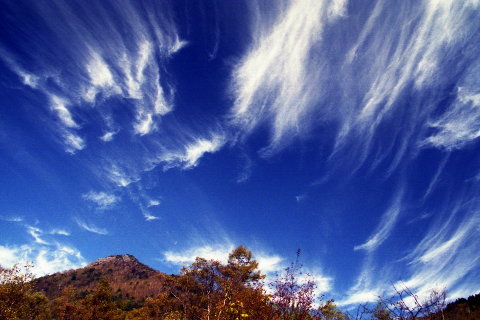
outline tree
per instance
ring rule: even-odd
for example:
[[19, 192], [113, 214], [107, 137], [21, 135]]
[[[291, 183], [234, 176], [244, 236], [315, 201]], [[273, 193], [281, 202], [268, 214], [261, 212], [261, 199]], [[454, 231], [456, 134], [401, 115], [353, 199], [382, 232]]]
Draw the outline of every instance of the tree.
[[250, 317], [254, 316], [258, 319], [263, 319], [259, 316], [265, 314], [266, 300], [261, 281], [264, 277], [258, 269], [258, 263], [254, 260], [251, 251], [241, 246], [234, 249], [229, 255], [228, 261], [225, 265], [218, 261], [205, 259], [197, 257], [192, 265], [183, 269], [181, 275], [177, 280], [181, 289], [172, 294], [185, 304], [185, 297], [188, 301], [189, 308], [184, 308], [185, 314], [190, 310], [196, 310], [194, 318], [217, 319], [233, 319]]
[[401, 320], [414, 320], [418, 319], [427, 320], [445, 319], [443, 312], [444, 312], [446, 297], [446, 290], [439, 291], [435, 290], [431, 290], [429, 297], [422, 299], [409, 288], [404, 285], [399, 288], [394, 286], [395, 294], [394, 296], [388, 299], [380, 298], [380, 302], [386, 310], [387, 308], [390, 313], [391, 318]]
[[378, 302], [374, 308], [371, 312], [372, 316], [372, 320], [393, 320], [392, 316], [392, 312], [381, 302], [383, 301], [378, 301]]
[[19, 265], [15, 265], [11, 268], [4, 268], [0, 266], [0, 319], [5, 320], [43, 320], [50, 319], [50, 313], [48, 307], [48, 299], [42, 294], [33, 290], [32, 281], [34, 277], [30, 271], [31, 265], [25, 265], [22, 269]]
[[335, 304], [333, 299], [329, 299], [326, 303], [319, 307], [316, 313], [315, 314], [316, 318], [323, 320], [348, 320], [348, 316], [341, 311]]
[[81, 320], [83, 315], [85, 314], [84, 306], [79, 302], [77, 297], [78, 293], [76, 289], [72, 286], [68, 286], [63, 289], [61, 296], [51, 301], [51, 305], [52, 315], [55, 319], [64, 320]]
[[313, 305], [316, 299], [315, 293], [316, 285], [309, 275], [305, 275], [302, 271], [302, 266], [299, 262], [300, 250], [298, 250], [295, 262], [285, 269], [283, 274], [277, 275], [277, 279], [270, 284], [274, 292], [272, 298], [272, 302], [276, 312], [282, 319], [301, 320], [311, 318], [311, 313], [313, 310]]
[[121, 310], [116, 306], [112, 292], [112, 289], [109, 284], [107, 280], [102, 279], [99, 283], [96, 290], [91, 294], [85, 297], [83, 303], [84, 309], [84, 313], [81, 319], [88, 320], [121, 320], [125, 319], [125, 316]]

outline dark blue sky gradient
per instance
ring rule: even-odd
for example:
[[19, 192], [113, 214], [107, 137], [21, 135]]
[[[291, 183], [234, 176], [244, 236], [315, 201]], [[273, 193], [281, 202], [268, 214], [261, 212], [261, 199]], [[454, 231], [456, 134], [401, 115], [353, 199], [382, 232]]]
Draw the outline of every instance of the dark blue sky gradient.
[[375, 300], [378, 295], [391, 293], [392, 285], [402, 283], [423, 295], [433, 288], [447, 288], [451, 298], [472, 294], [480, 289], [480, 201], [479, 143], [480, 129], [480, 2], [451, 0], [393, 1], [303, 0], [295, 1], [104, 1], [98, 2], [0, 1], [0, 263], [7, 265], [26, 260], [33, 261], [38, 275], [80, 266], [110, 254], [131, 253], [144, 262], [165, 272], [176, 272], [198, 255], [222, 260], [233, 247], [242, 244], [253, 250], [264, 272], [271, 274], [287, 266], [301, 247], [304, 266], [317, 280], [320, 290], [343, 306]]

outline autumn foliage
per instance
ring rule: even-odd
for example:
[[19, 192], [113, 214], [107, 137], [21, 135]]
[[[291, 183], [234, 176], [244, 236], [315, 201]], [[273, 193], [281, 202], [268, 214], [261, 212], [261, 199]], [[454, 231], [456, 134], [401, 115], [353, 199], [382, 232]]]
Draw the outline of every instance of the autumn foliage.
[[[34, 281], [27, 267], [0, 268], [0, 320], [44, 320], [53, 319], [76, 320], [227, 320], [255, 319], [262, 320], [350, 320], [371, 319], [383, 320], [404, 319], [477, 319], [479, 306], [467, 305], [468, 300], [458, 302], [462, 307], [462, 318], [453, 317], [456, 313], [456, 305], [450, 305], [443, 310], [444, 296], [438, 293], [425, 303], [419, 301], [411, 291], [397, 290], [397, 299], [382, 299], [374, 306], [360, 306], [356, 313], [342, 312], [331, 299], [323, 303], [321, 297], [315, 296], [316, 284], [308, 275], [303, 273], [299, 258], [282, 272], [269, 284], [265, 284], [265, 276], [260, 272], [251, 252], [241, 245], [232, 251], [226, 263], [198, 258], [189, 266], [182, 269], [180, 275], [168, 275], [157, 272], [141, 264], [132, 257], [127, 255], [104, 258], [102, 263], [94, 263], [86, 267]], [[413, 297], [415, 304], [405, 303]], [[129, 285], [141, 289], [131, 291]]]

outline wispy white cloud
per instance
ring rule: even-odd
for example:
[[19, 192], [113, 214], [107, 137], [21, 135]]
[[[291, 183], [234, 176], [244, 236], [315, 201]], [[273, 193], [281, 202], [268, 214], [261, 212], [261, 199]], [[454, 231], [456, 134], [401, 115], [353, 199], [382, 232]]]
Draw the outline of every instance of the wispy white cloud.
[[221, 148], [225, 143], [226, 141], [224, 136], [220, 134], [212, 134], [210, 138], [196, 138], [193, 142], [189, 143], [182, 148], [184, 149], [172, 152], [167, 152], [160, 157], [160, 160], [165, 164], [165, 168], [169, 168], [173, 167], [180, 166], [186, 169], [192, 168], [198, 165], [199, 160], [207, 153], [214, 153], [221, 149]]
[[184, 250], [178, 251], [168, 251], [164, 252], [164, 258], [167, 262], [178, 265], [182, 266], [193, 263], [196, 257], [201, 257], [210, 260], [216, 260], [224, 263], [228, 260], [228, 255], [234, 248], [234, 246], [230, 244], [226, 245], [218, 245], [214, 246], [208, 245], [188, 248]]
[[186, 146], [184, 155], [180, 156], [180, 160], [184, 163], [184, 167], [188, 168], [197, 166], [199, 159], [206, 153], [213, 153], [217, 151], [222, 147], [225, 142], [223, 136], [218, 135], [214, 135], [211, 139], [199, 139], [190, 145]]
[[354, 305], [361, 304], [369, 302], [373, 302], [377, 301], [379, 296], [380, 296], [382, 291], [372, 290], [361, 290], [363, 291], [358, 291], [351, 294], [347, 296], [347, 298], [342, 300], [336, 301], [336, 304], [341, 307], [342, 306]]
[[18, 220], [12, 221], [17, 223], [21, 226], [25, 228], [26, 232], [32, 237], [35, 244], [42, 245], [51, 245], [57, 243], [56, 237], [51, 237], [56, 235], [69, 236], [70, 232], [62, 228], [53, 228], [48, 231], [43, 229], [36, 224], [35, 226], [21, 223], [25, 220], [21, 219], [23, 220]]
[[449, 289], [462, 290], [457, 285], [470, 271], [479, 266], [480, 262], [480, 258], [471, 254], [478, 250], [479, 246], [476, 240], [480, 226], [480, 217], [477, 211], [465, 217], [461, 223], [457, 225], [455, 229], [451, 231], [451, 220], [446, 222], [441, 228], [432, 228], [425, 236], [412, 252], [405, 257], [409, 262], [412, 272], [411, 276], [400, 282], [408, 287], [416, 290], [420, 294], [427, 295], [432, 287], [451, 290]]
[[[432, 75], [436, 70], [438, 65], [440, 52], [444, 46], [455, 40], [461, 33], [461, 27], [465, 18], [462, 13], [467, 5], [452, 1], [426, 1], [421, 9], [422, 13], [421, 20], [417, 28], [407, 37], [408, 30], [404, 30], [400, 35], [401, 42], [395, 48], [394, 54], [386, 52], [392, 49], [388, 46], [383, 46], [384, 52], [380, 52], [382, 58], [378, 61], [382, 64], [387, 62], [387, 68], [382, 72], [377, 73], [368, 93], [365, 95], [364, 104], [360, 114], [362, 120], [366, 122], [366, 118], [382, 117], [391, 107], [407, 84], [413, 81], [418, 89], [432, 80]], [[381, 15], [375, 14], [376, 19], [381, 19]], [[379, 38], [375, 41], [385, 41]], [[382, 108], [379, 114], [375, 112]], [[378, 119], [374, 121], [378, 123]]]
[[38, 87], [39, 77], [33, 74], [28, 72], [18, 64], [10, 53], [7, 52], [4, 48], [0, 48], [0, 59], [4, 61], [14, 73], [16, 73], [21, 80], [23, 84], [34, 89]]
[[[149, 205], [151, 203], [147, 204], [147, 208], [145, 208], [141, 203], [140, 205], [140, 209], [146, 221], [152, 221], [161, 219], [159, 217], [152, 214], [148, 208], [153, 207]], [[156, 204], [159, 205], [159, 204], [160, 203]], [[152, 205], [155, 206], [157, 205]]]
[[137, 122], [134, 126], [135, 132], [141, 135], [145, 135], [152, 132], [156, 127], [154, 121], [153, 117], [153, 113], [144, 110], [140, 110], [137, 116]]
[[382, 271], [376, 264], [375, 266], [374, 252], [367, 252], [367, 254], [361, 265], [361, 269], [355, 281], [355, 284], [343, 295], [342, 299], [336, 301], [339, 306], [344, 306], [361, 303], [374, 302], [378, 299], [379, 296], [382, 296], [391, 289], [391, 282], [389, 282], [389, 278], [391, 275], [387, 272], [392, 270]]
[[[477, 32], [468, 19], [479, 6], [477, 2], [440, 1], [425, 1], [412, 6], [397, 2], [395, 9], [385, 1], [376, 1], [366, 13], [358, 28], [359, 32], [341, 44], [338, 38], [330, 38], [333, 33], [350, 32], [342, 22], [349, 19], [347, 1], [288, 1], [274, 10], [254, 12], [261, 18], [255, 20], [251, 34], [253, 41], [246, 53], [235, 67], [232, 77], [232, 89], [235, 99], [231, 112], [232, 122], [247, 135], [260, 125], [267, 124], [271, 131], [271, 142], [263, 151], [264, 156], [286, 146], [296, 138], [308, 137], [314, 128], [333, 122], [337, 123], [335, 146], [330, 159], [333, 167], [338, 167], [346, 161], [337, 161], [346, 154], [356, 153], [355, 164], [358, 168], [365, 164], [374, 167], [389, 159], [387, 155], [395, 155], [386, 175], [390, 175], [400, 165], [405, 157], [417, 151], [419, 147], [432, 146], [450, 150], [461, 148], [478, 137], [478, 108], [474, 108], [478, 85], [462, 84], [462, 97], [439, 116], [437, 108], [441, 98], [427, 93], [426, 89], [449, 87], [449, 82], [443, 78], [444, 59], [451, 59], [456, 49], [468, 46], [467, 35]], [[393, 119], [395, 124], [390, 126], [393, 139], [382, 141], [379, 126]], [[478, 72], [476, 56], [472, 56], [470, 64], [461, 77], [473, 78]], [[419, 99], [407, 106], [401, 105], [404, 95], [415, 95]], [[344, 59], [332, 58], [331, 43], [337, 43], [335, 56], [344, 54]], [[431, 131], [432, 127], [438, 131], [425, 139], [420, 134]], [[413, 117], [406, 119], [402, 115], [406, 108]], [[374, 161], [367, 162], [368, 157], [374, 157]], [[435, 121], [429, 118], [436, 113]]]
[[94, 233], [101, 235], [106, 235], [109, 233], [108, 232], [105, 228], [101, 228], [96, 226], [92, 224], [79, 219], [80, 218], [75, 218], [74, 220], [80, 228], [81, 228], [86, 231]]
[[106, 170], [106, 174], [108, 179], [115, 184], [120, 187], [126, 187], [132, 183], [138, 181], [139, 181], [140, 178], [136, 176], [127, 174], [126, 172], [115, 165], [114, 165], [107, 169]]
[[[121, 96], [134, 106], [134, 117], [127, 122], [128, 130], [140, 135], [146, 135], [155, 131], [159, 118], [173, 110], [173, 100], [174, 88], [168, 81], [163, 65], [187, 43], [179, 38], [174, 19], [167, 10], [157, 10], [156, 5], [148, 10], [147, 19], [141, 18], [142, 14], [135, 4], [128, 2], [120, 6], [112, 3], [112, 12], [107, 13], [101, 5], [87, 6], [79, 5], [85, 10], [80, 10], [100, 23], [91, 23], [77, 15], [79, 10], [66, 3], [50, 6], [36, 2], [32, 13], [42, 19], [48, 27], [46, 33], [56, 40], [55, 45], [56, 59], [50, 59], [50, 44], [43, 40], [49, 36], [35, 37], [26, 36], [21, 40], [30, 41], [28, 45], [36, 47], [36, 52], [24, 52], [29, 65], [21, 66], [14, 55], [5, 48], [0, 52], [0, 56], [19, 77], [24, 84], [44, 94], [50, 101], [50, 108], [52, 116], [58, 119], [60, 128], [57, 132], [63, 139], [66, 151], [72, 154], [87, 147], [81, 132], [93, 122], [97, 115], [108, 116], [110, 111], [106, 108], [84, 109], [79, 112], [73, 112], [73, 106], [80, 108], [86, 104], [94, 107], [102, 105], [106, 100], [114, 96]], [[110, 142], [120, 128], [109, 125], [101, 139]], [[82, 118], [81, 127], [77, 121], [76, 114], [89, 114]], [[27, 26], [19, 28], [19, 33], [32, 33]], [[124, 30], [128, 37], [120, 33], [120, 29]]]
[[39, 77], [35, 76], [35, 75], [20, 71], [18, 73], [20, 77], [21, 77], [24, 84], [32, 88], [36, 88], [38, 87]]
[[90, 55], [90, 59], [86, 66], [86, 69], [90, 78], [90, 81], [93, 86], [100, 87], [113, 87], [115, 83], [114, 84], [113, 76], [108, 66], [99, 54], [93, 50]]
[[9, 222], [20, 222], [24, 221], [24, 218], [20, 216], [0, 216], [0, 220], [6, 221]]
[[41, 238], [41, 236], [43, 233], [43, 231], [39, 228], [31, 226], [27, 226], [27, 231], [34, 239], [35, 243], [40, 244], [46, 245], [49, 244], [48, 242]]
[[31, 242], [22, 244], [8, 245], [0, 244], [0, 265], [6, 267], [10, 267], [16, 264], [24, 265], [27, 264], [32, 265], [31, 271], [35, 276], [39, 276], [69, 269], [78, 268], [86, 264], [85, 260], [77, 249], [58, 241], [56, 236], [60, 235], [67, 236], [71, 234], [64, 229], [54, 228], [48, 231], [43, 230], [40, 226], [25, 225], [20, 221], [15, 221], [24, 227], [26, 232], [33, 238]]
[[375, 250], [379, 246], [386, 240], [392, 231], [399, 215], [401, 212], [402, 205], [403, 191], [397, 192], [397, 194], [390, 207], [383, 215], [381, 219], [379, 224], [374, 232], [365, 243], [355, 246], [353, 250], [364, 250], [371, 251]]
[[51, 102], [51, 106], [52, 110], [56, 112], [59, 119], [63, 124], [65, 127], [70, 128], [78, 128], [79, 126], [74, 120], [70, 111], [67, 107], [68, 103], [66, 99], [58, 97], [59, 96], [54, 95], [50, 95]]
[[272, 127], [271, 145], [275, 147], [290, 134], [298, 134], [302, 125], [308, 125], [306, 117], [315, 101], [318, 92], [317, 73], [309, 66], [318, 64], [310, 57], [312, 47], [320, 42], [325, 21], [334, 20], [343, 15], [346, 1], [332, 1], [328, 7], [324, 1], [301, 0], [303, 1], [292, 1], [286, 10], [280, 12], [273, 26], [259, 26], [259, 30], [252, 31], [256, 37], [254, 44], [236, 67], [233, 74], [233, 90], [236, 97], [232, 113], [233, 122], [247, 132], [252, 131], [260, 122], [269, 121]]
[[299, 202], [303, 202], [307, 199], [307, 195], [305, 194], [301, 194], [296, 196], [295, 197], [296, 202], [301, 203]]
[[161, 203], [161, 201], [156, 199], [150, 199], [148, 202], [147, 206], [150, 207], [159, 206]]
[[450, 155], [448, 152], [441, 161], [434, 175], [429, 184], [425, 193], [422, 199], [426, 199], [432, 192], [438, 183], [440, 176], [442, 173], [449, 159]]
[[437, 120], [430, 123], [429, 126], [435, 129], [436, 133], [426, 138], [421, 145], [437, 147], [441, 149], [450, 150], [460, 149], [469, 143], [480, 137], [480, 92], [472, 92], [465, 88], [459, 86], [457, 93], [457, 98], [453, 105], [441, 116]]
[[86, 146], [86, 144], [83, 138], [69, 131], [65, 131], [63, 135], [65, 146], [65, 151], [71, 154], [75, 154], [78, 151], [83, 150]]
[[242, 162], [243, 162], [241, 166], [240, 172], [237, 177], [236, 180], [237, 183], [243, 183], [247, 181], [250, 177], [252, 174], [254, 165], [253, 160], [247, 155], [242, 153], [241, 158]]
[[119, 132], [117, 131], [106, 131], [100, 138], [101, 140], [105, 142], [109, 142], [113, 140], [114, 136]]
[[86, 200], [90, 201], [94, 203], [101, 209], [107, 209], [112, 207], [121, 200], [120, 199], [120, 198], [113, 194], [111, 194], [104, 192], [100, 192], [90, 191], [87, 193], [82, 195], [82, 198]]
[[177, 35], [174, 40], [174, 43], [168, 49], [169, 54], [171, 55], [177, 52], [188, 45], [188, 41], [184, 40], [181, 40]]
[[406, 247], [404, 252], [409, 252], [401, 259], [389, 262], [377, 258], [374, 251], [368, 251], [355, 285], [351, 288], [344, 299], [337, 302], [341, 305], [349, 305], [358, 303], [375, 302], [379, 296], [387, 296], [395, 294], [393, 286], [400, 288], [407, 287], [418, 295], [421, 299], [428, 298], [432, 289], [445, 290], [457, 294], [468, 292], [466, 295], [476, 291], [471, 286], [471, 282], [475, 283], [472, 272], [480, 266], [480, 258], [472, 254], [480, 249], [478, 241], [478, 232], [480, 228], [480, 219], [477, 201], [459, 202], [444, 209], [448, 214], [448, 219], [442, 219], [442, 214], [437, 213], [437, 219], [424, 234], [422, 240], [416, 244], [412, 248]]
[[32, 272], [36, 277], [70, 269], [78, 268], [86, 265], [86, 263], [80, 252], [75, 248], [65, 245], [57, 243], [49, 245], [44, 245], [36, 243], [28, 244], [10, 246], [6, 246], [0, 245], [0, 259], [2, 266], [9, 267], [18, 264], [33, 263]]
[[71, 236], [69, 235], [72, 234], [68, 231], [64, 229], [53, 229], [49, 231], [48, 234], [55, 235]]
[[160, 219], [158, 216], [153, 215], [149, 212], [145, 210], [141, 211], [143, 212], [144, 217], [146, 221], [152, 221]]
[[337, 301], [338, 305], [343, 306], [361, 303], [371, 302], [375, 302], [379, 296], [390, 293], [393, 288], [391, 287], [392, 268], [384, 263], [381, 265], [377, 265], [376, 253], [380, 247], [388, 238], [393, 231], [402, 210], [404, 194], [403, 188], [400, 188], [397, 192], [390, 205], [381, 218], [378, 225], [375, 230], [365, 243], [355, 246], [353, 250], [364, 250], [366, 254], [361, 266], [361, 268], [353, 286], [349, 289], [341, 300]]
[[270, 255], [263, 253], [260, 252], [258, 255], [256, 254], [255, 258], [259, 264], [259, 268], [262, 272], [267, 274], [280, 271], [285, 261], [283, 260], [285, 259], [278, 255]]

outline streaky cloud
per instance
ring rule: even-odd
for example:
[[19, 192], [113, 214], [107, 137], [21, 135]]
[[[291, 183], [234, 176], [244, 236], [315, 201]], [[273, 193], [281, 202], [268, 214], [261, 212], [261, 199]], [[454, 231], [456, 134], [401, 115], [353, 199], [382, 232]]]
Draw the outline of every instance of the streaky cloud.
[[148, 201], [147, 207], [153, 207], [158, 206], [162, 203], [161, 202], [160, 200], [152, 199]]
[[85, 140], [81, 137], [69, 131], [64, 131], [63, 136], [64, 141], [65, 145], [65, 151], [71, 154], [75, 154], [78, 150], [83, 150], [86, 146]]
[[[386, 177], [394, 173], [397, 168], [417, 154], [423, 147], [430, 146], [451, 150], [463, 147], [478, 137], [476, 98], [478, 85], [473, 84], [474, 74], [478, 74], [478, 50], [468, 39], [478, 31], [478, 23], [472, 23], [469, 17], [479, 10], [478, 2], [440, 1], [431, 0], [410, 5], [404, 2], [392, 4], [387, 1], [377, 1], [362, 12], [357, 31], [342, 44], [338, 38], [331, 38], [333, 34], [349, 34], [349, 1], [335, 1], [331, 2], [287, 1], [267, 13], [259, 9], [254, 13], [260, 17], [254, 21], [251, 34], [253, 40], [246, 52], [236, 65], [232, 73], [231, 86], [234, 98], [231, 114], [232, 124], [241, 131], [240, 139], [250, 137], [255, 129], [264, 126], [270, 129], [270, 142], [261, 153], [266, 157], [286, 147], [296, 138], [305, 139], [314, 130], [335, 123], [335, 137], [329, 163], [333, 169], [353, 164], [345, 162], [344, 154], [356, 154], [353, 174], [364, 165], [377, 168], [393, 156]], [[462, 49], [469, 56], [459, 64], [460, 89], [458, 98], [439, 115], [441, 96], [429, 93], [446, 91], [450, 84], [444, 64]], [[391, 140], [382, 140], [382, 128], [393, 119], [399, 119], [390, 124]], [[413, 97], [408, 106], [404, 105], [405, 97]], [[333, 58], [329, 49], [334, 44], [336, 51]], [[437, 129], [437, 133], [430, 136], [431, 128]], [[268, 19], [276, 11], [276, 19]]]
[[152, 221], [160, 219], [158, 216], [153, 215], [146, 210], [143, 210], [143, 214], [146, 221]]
[[164, 164], [164, 168], [167, 169], [179, 166], [185, 169], [189, 169], [197, 166], [200, 159], [207, 153], [215, 153], [227, 142], [223, 134], [213, 133], [208, 138], [198, 137], [191, 142], [186, 144], [182, 149], [184, 150], [168, 151], [161, 155], [160, 156], [160, 161]]
[[403, 190], [398, 191], [390, 207], [386, 211], [383, 215], [376, 229], [366, 242], [360, 245], [355, 246], [353, 250], [363, 250], [372, 251], [379, 247], [389, 236], [393, 230], [396, 222], [401, 212], [402, 208]]
[[[56, 132], [62, 139], [66, 151], [73, 154], [87, 147], [87, 141], [81, 138], [83, 127], [93, 121], [95, 113], [109, 118], [111, 111], [101, 106], [109, 99], [118, 96], [129, 100], [135, 109], [135, 116], [130, 122], [130, 128], [136, 135], [146, 135], [156, 130], [158, 119], [173, 110], [173, 87], [164, 76], [164, 64], [186, 44], [180, 39], [173, 19], [168, 10], [158, 10], [157, 5], [152, 4], [148, 14], [148, 19], [142, 19], [140, 13], [140, 5], [132, 1], [120, 3], [108, 1], [91, 5], [64, 3], [47, 4], [38, 2], [32, 6], [31, 13], [42, 20], [45, 25], [45, 36], [39, 36], [26, 25], [21, 27], [18, 34], [19, 52], [13, 52], [2, 48], [0, 55], [7, 64], [20, 78], [24, 84], [43, 94], [51, 101], [50, 106], [52, 115], [59, 119], [60, 129]], [[111, 141], [115, 131], [112, 127], [120, 129], [117, 124], [113, 123], [104, 129], [103, 141]], [[49, 37], [55, 38], [55, 59], [51, 59], [50, 43], [46, 42]], [[82, 117], [82, 127], [73, 119], [76, 112], [87, 116]], [[29, 65], [22, 65], [18, 62], [22, 54], [30, 61]], [[85, 20], [79, 14], [79, 6], [91, 17]], [[96, 108], [84, 109], [85, 104]]]
[[423, 197], [424, 200], [429, 196], [437, 185], [440, 177], [450, 157], [450, 153], [447, 153], [443, 158], [439, 164], [437, 169], [433, 177], [430, 182], [426, 191]]
[[64, 229], [53, 229], [48, 232], [48, 233], [52, 235], [59, 235], [66, 236], [70, 236], [71, 234], [70, 232]]
[[66, 104], [67, 106], [67, 102], [66, 100], [54, 95], [50, 95], [51, 103], [51, 108], [56, 112], [58, 117], [65, 127], [70, 128], [78, 128], [79, 126], [74, 120], [72, 116], [70, 111], [67, 109]]
[[[429, 125], [436, 130], [436, 133], [426, 138], [421, 145], [426, 146], [431, 146], [449, 151], [462, 148], [468, 144], [476, 140], [480, 135], [480, 91], [473, 91], [469, 88], [462, 87], [458, 87], [457, 92], [457, 97], [453, 105], [440, 117], [436, 120], [431, 122]], [[477, 90], [478, 86], [474, 89]]]
[[49, 243], [43, 239], [42, 239], [41, 235], [43, 234], [43, 231], [39, 228], [32, 226], [27, 226], [27, 232], [34, 238], [34, 242], [38, 244], [44, 245], [48, 245]]
[[101, 235], [106, 235], [109, 233], [108, 232], [105, 228], [101, 228], [94, 225], [95, 224], [88, 223], [78, 218], [75, 218], [74, 220], [79, 227], [84, 230], [89, 232]]
[[17, 223], [25, 221], [24, 220], [24, 218], [20, 216], [2, 216], [4, 215], [0, 216], [0, 220]]
[[120, 187], [126, 187], [132, 183], [136, 182], [140, 180], [140, 178], [135, 175], [128, 174], [116, 165], [113, 165], [109, 167], [104, 169], [106, 175], [109, 180], [115, 184]]
[[[407, 287], [416, 289], [421, 294], [427, 295], [431, 287], [460, 291], [468, 289], [468, 282], [459, 282], [470, 274], [469, 273], [480, 265], [480, 259], [471, 253], [479, 251], [477, 236], [480, 229], [480, 217], [478, 213], [478, 203], [475, 202], [466, 206], [457, 204], [452, 210], [450, 217], [439, 227], [432, 227], [428, 232], [423, 239], [405, 258], [409, 263], [412, 272], [411, 276], [402, 281]], [[458, 224], [454, 223], [456, 216], [460, 215], [461, 211], [467, 212]]]
[[325, 21], [335, 20], [343, 15], [346, 1], [332, 1], [329, 6], [323, 1], [302, 0], [290, 2], [287, 8], [279, 13], [275, 23], [270, 26], [261, 25], [253, 32], [256, 38], [246, 54], [236, 66], [233, 72], [232, 81], [232, 89], [235, 95], [235, 100], [231, 115], [234, 124], [238, 126], [248, 134], [263, 122], [268, 122], [272, 127], [270, 148], [275, 149], [291, 134], [298, 134], [302, 130], [300, 125], [308, 126], [307, 116], [316, 103], [318, 82], [316, 80], [320, 71], [312, 71], [309, 65], [318, 65], [314, 58], [312, 48], [320, 42]]

